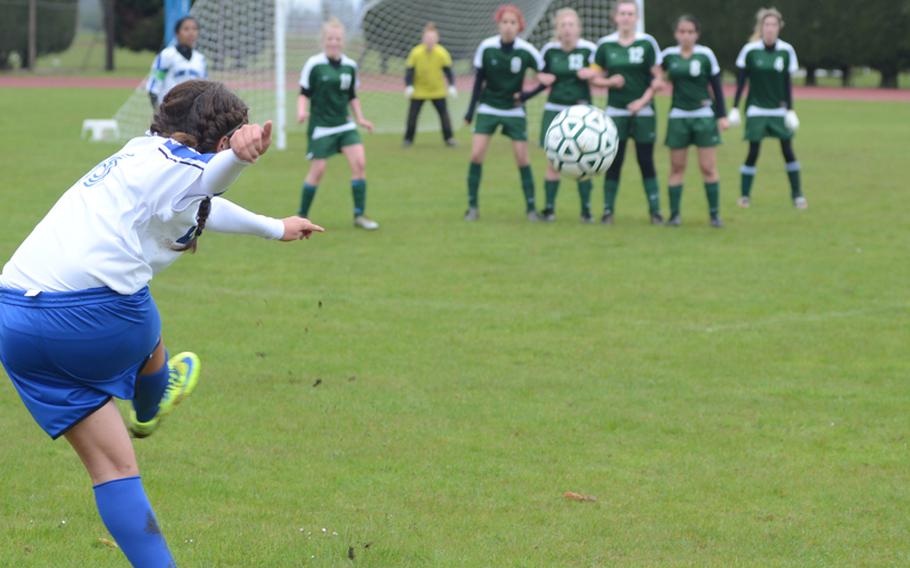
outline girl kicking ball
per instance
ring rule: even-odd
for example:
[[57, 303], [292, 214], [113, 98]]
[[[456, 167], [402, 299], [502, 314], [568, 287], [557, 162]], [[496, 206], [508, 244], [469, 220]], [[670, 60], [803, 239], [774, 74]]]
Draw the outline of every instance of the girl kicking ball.
[[133, 567], [161, 568], [175, 565], [143, 487], [128, 430], [112, 398], [132, 400], [129, 429], [137, 438], [152, 435], [165, 417], [195, 388], [200, 369], [199, 357], [189, 351], [169, 358], [161, 336], [161, 318], [147, 286], [151, 279], [187, 251], [195, 251], [204, 230], [244, 234], [285, 241], [303, 239], [324, 229], [303, 218], [272, 219], [250, 212], [220, 197], [243, 171], [270, 148], [271, 125], [247, 124], [247, 106], [220, 83], [195, 80], [176, 85], [164, 98], [155, 115], [148, 136], [136, 138], [87, 173], [68, 190], [19, 247], [0, 274], [0, 361], [32, 416], [51, 438], [65, 437], [81, 459], [92, 481], [98, 513]]

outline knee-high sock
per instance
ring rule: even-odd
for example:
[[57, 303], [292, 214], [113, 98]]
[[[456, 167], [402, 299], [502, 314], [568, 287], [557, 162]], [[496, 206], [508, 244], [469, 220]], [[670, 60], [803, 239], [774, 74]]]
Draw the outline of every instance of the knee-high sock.
[[749, 198], [756, 172], [756, 165], [760, 150], [760, 142], [750, 142], [748, 154], [744, 164], [741, 168], [741, 196]]
[[137, 418], [140, 422], [147, 422], [153, 418], [158, 411], [159, 405], [168, 385], [170, 367], [167, 361], [170, 357], [166, 351], [165, 356], [165, 363], [157, 372], [137, 377], [135, 385], [135, 392], [132, 402]]
[[756, 173], [756, 167], [754, 166], [743, 165], [741, 168], [741, 196], [746, 197], [750, 196], [753, 183]]
[[704, 186], [709, 207], [709, 213], [712, 218], [716, 217], [719, 212], [719, 182], [705, 182]]
[[604, 182], [604, 212], [615, 212], [615, 203], [618, 191], [619, 183], [619, 179], [611, 179], [607, 177]]
[[468, 197], [469, 207], [474, 208], [478, 207], [479, 188], [482, 175], [482, 164], [471, 162], [469, 165], [469, 169], [467, 181], [468, 189]]
[[649, 213], [652, 214], [656, 214], [660, 211], [659, 188], [658, 182], [656, 177], [643, 179], [644, 190], [648, 201]]
[[560, 180], [545, 180], [546, 209], [555, 210], [555, 200], [558, 192]]
[[172, 568], [176, 566], [162, 534], [151, 506], [144, 491], [140, 477], [136, 476], [109, 481], [93, 486], [97, 507], [102, 520], [110, 533], [134, 568]]
[[307, 217], [308, 212], [315, 197], [317, 189], [317, 186], [304, 183], [301, 194], [301, 203], [299, 211], [299, 215], [302, 217]]
[[683, 184], [673, 186], [673, 185], [668, 187], [669, 200], [670, 202], [671, 216], [675, 216], [680, 214], [680, 208], [683, 189]]
[[789, 179], [791, 190], [791, 198], [794, 199], [802, 195], [801, 189], [800, 172], [800, 165], [798, 161], [786, 163], [787, 174]]
[[521, 184], [526, 204], [526, 211], [533, 211], [535, 208], [535, 190], [533, 174], [530, 166], [521, 166], [519, 170], [521, 180]]
[[593, 183], [590, 179], [578, 181], [578, 189], [581, 206], [581, 215], [590, 215], [590, 200], [593, 187]]
[[366, 201], [366, 179], [355, 179], [351, 181], [351, 187], [354, 204], [353, 212], [355, 216], [363, 215], [365, 211]]

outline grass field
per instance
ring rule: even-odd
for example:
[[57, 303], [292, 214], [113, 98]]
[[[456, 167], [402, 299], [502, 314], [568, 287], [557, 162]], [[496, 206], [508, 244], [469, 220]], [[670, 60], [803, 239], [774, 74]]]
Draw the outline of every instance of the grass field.
[[[284, 244], [207, 233], [197, 254], [183, 259], [152, 282], [171, 352], [192, 348], [204, 358], [200, 387], [154, 437], [136, 443], [145, 485], [180, 567], [396, 566], [893, 566], [910, 564], [910, 470], [908, 236], [905, 176], [910, 108], [904, 104], [799, 101], [802, 128], [795, 144], [811, 209], [799, 213], [791, 207], [779, 149], [769, 143], [760, 160], [752, 210], [735, 209], [739, 164], [746, 151], [735, 129], [720, 150], [724, 230], [709, 229], [702, 187], [691, 167], [680, 230], [648, 226], [637, 168], [628, 163], [614, 227], [579, 225], [573, 184], [563, 182], [557, 224], [524, 222], [518, 180], [505, 140], [497, 139], [484, 173], [479, 224], [463, 223], [468, 134], [462, 129], [459, 149], [447, 150], [427, 133], [405, 154], [396, 135], [367, 137], [370, 213], [384, 225], [373, 235], [350, 226], [350, 196], [343, 162], [334, 159], [311, 216], [330, 230], [306, 243]], [[4, 378], [0, 393], [0, 566], [121, 567], [124, 557], [98, 539], [108, 537], [94, 506], [89, 479], [66, 442], [49, 442]], [[6, 259], [63, 190], [117, 147], [78, 141], [82, 117], [110, 115], [128, 91], [0, 90], [2, 172], [0, 258]], [[305, 166], [302, 137], [293, 135], [289, 152], [272, 152], [242, 176], [229, 196], [248, 207], [277, 217], [294, 213]], [[568, 502], [565, 490], [594, 495], [597, 502]], [[661, 180], [666, 180], [667, 152], [656, 154]], [[538, 181], [544, 162], [534, 151]]]

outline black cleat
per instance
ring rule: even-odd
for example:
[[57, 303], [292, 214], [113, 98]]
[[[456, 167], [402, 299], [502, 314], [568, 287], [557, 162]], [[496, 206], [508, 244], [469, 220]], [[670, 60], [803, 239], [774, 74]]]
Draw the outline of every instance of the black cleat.
[[545, 222], [554, 222], [556, 219], [555, 210], [551, 208], [546, 208], [540, 212], [539, 219]]
[[614, 216], [612, 211], [605, 211], [601, 218], [600, 223], [604, 225], [614, 225]]
[[651, 213], [650, 217], [650, 221], [651, 225], [662, 225], [664, 224], [664, 220], [661, 214], [659, 213]]
[[711, 217], [710, 222], [711, 227], [716, 228], [723, 228], [724, 225], [719, 216], [716, 215]]
[[673, 214], [665, 224], [665, 226], [672, 227], [679, 227], [681, 224], [681, 216], [678, 214]]
[[593, 222], [593, 218], [590, 212], [585, 212], [580, 214], [580, 220], [582, 224], [592, 224]]

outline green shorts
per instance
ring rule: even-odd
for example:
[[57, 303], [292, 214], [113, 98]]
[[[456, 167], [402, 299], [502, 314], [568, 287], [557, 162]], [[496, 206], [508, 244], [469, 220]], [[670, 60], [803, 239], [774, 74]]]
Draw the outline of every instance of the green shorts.
[[744, 139], [751, 142], [759, 142], [765, 137], [771, 137], [786, 140], [792, 139], [794, 134], [793, 132], [786, 128], [783, 116], [756, 116], [750, 117], [746, 117], [744, 132]]
[[701, 117], [694, 117], [690, 118], [668, 118], [666, 145], [672, 149], [678, 149], [685, 148], [693, 144], [700, 148], [714, 147], [720, 144], [720, 136], [715, 118]]
[[656, 116], [612, 116], [611, 118], [617, 127], [618, 137], [619, 141], [625, 141], [631, 138], [637, 143], [654, 143], [656, 140]]
[[514, 141], [527, 141], [527, 121], [526, 117], [499, 116], [482, 113], [477, 113], [474, 127], [473, 134], [494, 135], [497, 129], [501, 124], [503, 134]]
[[361, 144], [362, 140], [357, 129], [353, 129], [323, 136], [314, 139], [312, 130], [310, 133], [308, 144], [308, 151], [306, 156], [308, 160], [321, 159], [327, 159], [341, 152], [343, 147], [354, 145]]

